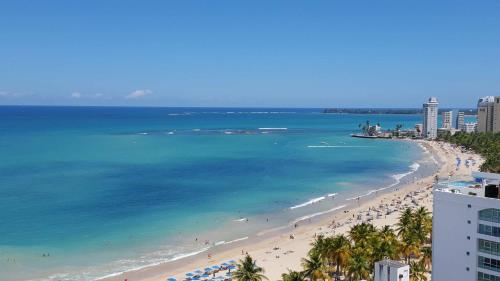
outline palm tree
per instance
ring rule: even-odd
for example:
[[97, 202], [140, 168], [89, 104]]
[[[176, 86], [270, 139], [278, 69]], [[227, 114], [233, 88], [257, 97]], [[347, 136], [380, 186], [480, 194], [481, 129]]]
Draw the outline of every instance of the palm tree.
[[282, 281], [305, 281], [305, 279], [301, 272], [293, 271], [292, 272], [290, 269], [288, 273], [283, 273], [282, 276]]
[[421, 260], [422, 264], [423, 265], [425, 270], [429, 271], [432, 265], [432, 251], [431, 247], [427, 246], [421, 249], [422, 256]]
[[366, 223], [363, 223], [355, 225], [350, 229], [349, 234], [349, 236], [354, 243], [358, 246], [362, 246], [368, 244], [369, 238], [376, 232], [375, 228], [372, 224]]
[[331, 260], [336, 267], [335, 274], [335, 280], [340, 280], [340, 273], [341, 269], [345, 269], [348, 263], [350, 257], [351, 247], [350, 241], [344, 235], [340, 235], [335, 237], [332, 241], [329, 254]]
[[422, 245], [430, 241], [430, 236], [432, 232], [432, 219], [430, 215], [430, 214], [425, 207], [419, 207], [414, 213], [414, 231], [421, 241]]
[[232, 278], [238, 281], [257, 281], [268, 280], [263, 274], [264, 270], [256, 265], [256, 261], [255, 261], [247, 254], [244, 259], [239, 261], [241, 262], [237, 266], [237, 270], [233, 274]]
[[413, 213], [411, 209], [412, 208], [406, 208], [400, 216], [397, 225], [397, 234], [400, 238], [404, 239], [406, 235], [410, 235], [412, 234], [413, 220]]
[[411, 235], [407, 235], [409, 236], [405, 236], [401, 242], [400, 247], [400, 252], [404, 259], [407, 264], [409, 264], [411, 256], [412, 257], [418, 257], [420, 254], [419, 249], [420, 251], [419, 245], [420, 247], [419, 242], [416, 237], [417, 236]]
[[425, 269], [421, 262], [412, 261], [410, 264], [410, 281], [427, 281], [427, 278], [425, 274]]
[[309, 259], [305, 258], [302, 259], [302, 265], [304, 269], [301, 274], [306, 278], [312, 281], [319, 280], [323, 280], [325, 275], [324, 271], [323, 270], [324, 266], [321, 257], [318, 252], [314, 252], [311, 254], [309, 254]]
[[370, 279], [371, 270], [366, 253], [362, 248], [358, 248], [353, 251], [348, 263], [347, 268], [348, 275], [351, 281], [359, 281], [365, 279]]

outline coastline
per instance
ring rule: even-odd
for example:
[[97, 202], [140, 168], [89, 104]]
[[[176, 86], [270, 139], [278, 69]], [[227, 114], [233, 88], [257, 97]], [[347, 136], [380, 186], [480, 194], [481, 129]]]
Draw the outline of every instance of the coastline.
[[[182, 280], [184, 273], [197, 269], [215, 265], [230, 260], [238, 260], [243, 254], [248, 252], [266, 271], [266, 276], [271, 280], [277, 280], [289, 269], [300, 269], [300, 259], [306, 256], [314, 236], [320, 234], [344, 233], [357, 221], [352, 217], [357, 217], [368, 209], [374, 208], [390, 200], [402, 202], [398, 207], [416, 202], [432, 210], [432, 200], [430, 196], [434, 174], [406, 183], [399, 182], [403, 178], [413, 172], [409, 172], [399, 178], [396, 183], [382, 188], [369, 190], [367, 194], [358, 196], [346, 201], [348, 203], [337, 206], [331, 209], [299, 218], [289, 225], [262, 231], [250, 237], [243, 237], [192, 253], [188, 253], [169, 261], [103, 277], [98, 280], [134, 280], [157, 281], [172, 277]], [[447, 176], [451, 173], [458, 175], [466, 175], [471, 172], [463, 167], [454, 172], [455, 155], [463, 153], [457, 149], [453, 149], [448, 145], [435, 142], [419, 141], [419, 145], [423, 148], [423, 153], [430, 152], [429, 158], [441, 167], [436, 173], [441, 177]], [[398, 212], [394, 212], [384, 218], [372, 220], [375, 226], [392, 225], [397, 221]], [[481, 159], [478, 155], [473, 155], [480, 164]], [[292, 233], [295, 239], [289, 238]], [[293, 225], [299, 223], [298, 228]], [[467, 153], [467, 157], [472, 155]], [[331, 225], [334, 220], [335, 225]]]

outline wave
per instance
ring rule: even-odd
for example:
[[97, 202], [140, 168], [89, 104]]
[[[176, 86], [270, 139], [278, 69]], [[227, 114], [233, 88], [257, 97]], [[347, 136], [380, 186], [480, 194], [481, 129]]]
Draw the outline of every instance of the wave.
[[324, 196], [320, 196], [322, 197], [314, 198], [308, 201], [301, 204], [300, 204], [290, 207], [290, 209], [294, 209], [304, 207], [321, 201], [325, 199], [325, 197]]
[[187, 253], [183, 253], [176, 255], [169, 259], [166, 259], [155, 262], [149, 263], [145, 265], [133, 267], [134, 268], [128, 268], [122, 271], [116, 272], [103, 276], [94, 279], [96, 280], [100, 280], [120, 275], [121, 274], [132, 271], [135, 271], [165, 263], [167, 262], [171, 262], [189, 257], [202, 253], [210, 249], [212, 247], [207, 247], [200, 249], [200, 250]]
[[315, 213], [301, 217], [293, 221], [293, 224], [301, 221], [313, 218], [317, 216], [323, 215], [328, 213], [336, 211], [345, 207], [347, 205], [343, 205], [330, 209], [329, 210]]
[[349, 145], [345, 146], [337, 145], [309, 145], [306, 147], [311, 148], [359, 148], [372, 147], [370, 146], [361, 146]]
[[275, 127], [277, 128], [271, 127], [263, 127], [261, 128], [257, 128], [260, 130], [288, 130], [288, 128], [280, 127]]
[[397, 174], [391, 176], [395, 181], [395, 182], [387, 186], [378, 189], [374, 189], [370, 190], [365, 194], [345, 199], [347, 201], [356, 200], [356, 199], [368, 196], [379, 191], [383, 191], [384, 190], [395, 186], [399, 184], [402, 178], [403, 178], [414, 173], [420, 168], [420, 164], [416, 162], [415, 162], [409, 166], [411, 170], [405, 173]]
[[392, 176], [396, 181], [396, 184], [398, 184], [402, 178], [411, 174], [415, 172], [419, 169], [420, 165], [420, 164], [415, 162], [408, 167], [410, 167], [410, 171], [406, 172], [407, 173], [396, 174]]
[[245, 237], [244, 237], [236, 239], [226, 242], [224, 243], [226, 244], [230, 244], [246, 240], [250, 237], [247, 236]]
[[239, 222], [246, 221], [247, 218], [242, 218], [233, 220], [235, 222]]
[[328, 197], [333, 197], [337, 195], [339, 193], [331, 193], [326, 196]]

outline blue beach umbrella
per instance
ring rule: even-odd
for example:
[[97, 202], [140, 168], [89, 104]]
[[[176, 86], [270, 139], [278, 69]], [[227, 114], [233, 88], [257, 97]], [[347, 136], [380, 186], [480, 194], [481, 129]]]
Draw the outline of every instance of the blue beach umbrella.
[[204, 269], [206, 273], [207, 272], [208, 272], [212, 270], [212, 268], [208, 267]]
[[233, 265], [228, 266], [229, 269], [233, 269], [237, 268]]
[[192, 280], [199, 280], [201, 278], [197, 277], [193, 277]]
[[229, 264], [225, 262], [220, 265], [222, 266], [228, 266]]
[[200, 269], [193, 271], [196, 273], [200, 273], [198, 274], [205, 273], [201, 270]]
[[237, 262], [234, 260], [230, 260], [229, 263], [234, 264]]
[[184, 275], [191, 277], [189, 276], [194, 276], [194, 274], [190, 272], [188, 273], [187, 273]]
[[210, 276], [210, 275], [205, 273], [206, 274], [204, 274], [201, 276], [205, 278]]
[[212, 266], [213, 269], [219, 269], [221, 267], [219, 266]]
[[174, 278], [168, 278], [167, 281], [178, 281]]

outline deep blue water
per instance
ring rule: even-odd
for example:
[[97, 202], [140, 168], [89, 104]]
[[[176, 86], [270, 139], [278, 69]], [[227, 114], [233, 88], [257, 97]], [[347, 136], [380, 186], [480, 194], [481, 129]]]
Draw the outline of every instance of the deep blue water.
[[[0, 275], [9, 280], [21, 280], [34, 276], [59, 280], [85, 280], [155, 261], [161, 261], [205, 246], [194, 242], [194, 237], [213, 242], [247, 236], [262, 228], [285, 224], [314, 210], [323, 210], [332, 206], [318, 205], [290, 210], [290, 207], [329, 193], [338, 193], [347, 196], [395, 182], [393, 175], [407, 172], [411, 164], [421, 158], [420, 148], [404, 142], [358, 139], [348, 137], [365, 121], [378, 122], [385, 128], [394, 128], [398, 122], [410, 128], [421, 121], [419, 115], [325, 115], [318, 109], [164, 108], [72, 107], [18, 107], [0, 107]], [[249, 223], [233, 222], [240, 217], [251, 218]], [[269, 224], [263, 225], [261, 217], [273, 218]], [[232, 230], [218, 231], [218, 227], [230, 225]], [[126, 258], [130, 263], [117, 263]]]

